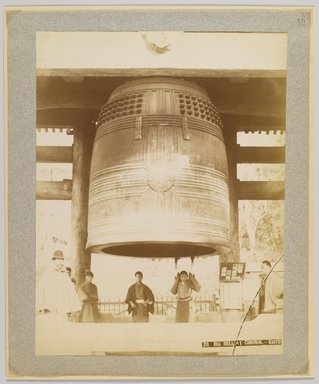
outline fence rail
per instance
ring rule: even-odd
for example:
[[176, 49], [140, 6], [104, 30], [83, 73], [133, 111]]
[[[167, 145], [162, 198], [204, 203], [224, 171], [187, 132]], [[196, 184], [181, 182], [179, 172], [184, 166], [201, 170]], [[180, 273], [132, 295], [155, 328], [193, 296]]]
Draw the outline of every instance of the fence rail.
[[[191, 309], [194, 313], [203, 312], [211, 312], [219, 310], [219, 298], [216, 297], [216, 295], [201, 295], [199, 296], [195, 296], [190, 303]], [[99, 302], [98, 304], [99, 312], [104, 313], [108, 313], [119, 316], [124, 316], [127, 312], [127, 305], [124, 299], [119, 298], [117, 299], [111, 299]], [[157, 315], [161, 315], [166, 316], [175, 313], [177, 300], [173, 297], [156, 297], [154, 305], [154, 313]]]

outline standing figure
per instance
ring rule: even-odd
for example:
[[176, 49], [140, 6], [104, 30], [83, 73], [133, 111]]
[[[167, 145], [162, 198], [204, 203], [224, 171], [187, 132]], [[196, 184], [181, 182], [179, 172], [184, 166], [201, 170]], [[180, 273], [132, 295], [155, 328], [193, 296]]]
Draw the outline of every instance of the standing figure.
[[79, 311], [81, 308], [81, 304], [77, 296], [74, 284], [71, 281], [69, 277], [65, 272], [64, 265], [64, 256], [62, 250], [57, 250], [53, 252], [52, 261], [52, 268], [51, 268], [45, 272], [39, 281], [37, 289], [37, 308], [41, 313], [57, 315], [67, 318], [73, 312]]
[[98, 309], [98, 291], [96, 285], [91, 282], [94, 276], [91, 271], [87, 270], [85, 273], [85, 279], [83, 283], [79, 286], [78, 291], [78, 295], [82, 303], [82, 310], [79, 319], [80, 322], [97, 322], [99, 318]]
[[68, 275], [72, 282], [72, 283], [76, 284], [76, 282], [75, 278], [72, 277], [71, 274], [72, 271], [70, 267], [66, 267], [65, 271], [67, 275]]
[[138, 323], [149, 322], [149, 313], [154, 313], [154, 295], [149, 287], [142, 283], [143, 277], [143, 273], [139, 271], [135, 273], [136, 282], [129, 287], [126, 298], [126, 302], [128, 305], [128, 314], [132, 313], [133, 322]]
[[180, 323], [189, 322], [189, 311], [190, 313], [189, 303], [192, 299], [191, 294], [193, 290], [197, 292], [199, 291], [201, 287], [193, 274], [191, 273], [188, 274], [186, 271], [182, 271], [176, 275], [174, 286], [172, 286], [171, 291], [176, 296], [177, 300], [176, 317], [175, 321]]
[[259, 293], [259, 312], [266, 313], [275, 313], [279, 310], [282, 310], [283, 306], [284, 289], [283, 284], [283, 279], [275, 272], [271, 270], [271, 264], [268, 260], [264, 260], [261, 265], [262, 276], [261, 287]]

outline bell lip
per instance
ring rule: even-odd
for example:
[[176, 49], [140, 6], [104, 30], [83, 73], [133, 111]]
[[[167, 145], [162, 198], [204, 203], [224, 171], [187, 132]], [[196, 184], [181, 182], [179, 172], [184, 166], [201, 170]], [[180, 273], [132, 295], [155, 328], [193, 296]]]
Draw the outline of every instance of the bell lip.
[[[228, 242], [218, 244], [208, 243], [199, 243], [183, 241], [174, 242], [172, 241], [137, 241], [133, 242], [109, 243], [87, 246], [87, 252], [96, 253], [124, 257], [156, 258], [172, 258], [195, 257], [214, 255], [223, 255], [229, 252], [230, 246]], [[164, 250], [162, 254], [157, 249], [152, 255], [152, 247], [156, 248], [160, 250], [162, 245]], [[123, 253], [123, 249], [128, 249], [127, 253]], [[189, 249], [194, 251], [192, 252], [184, 253]], [[140, 253], [136, 253], [139, 247]]]

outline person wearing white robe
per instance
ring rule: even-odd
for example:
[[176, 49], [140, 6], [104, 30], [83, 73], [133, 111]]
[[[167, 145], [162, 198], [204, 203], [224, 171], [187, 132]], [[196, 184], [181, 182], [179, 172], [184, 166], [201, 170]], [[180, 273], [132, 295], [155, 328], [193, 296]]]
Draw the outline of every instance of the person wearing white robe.
[[52, 259], [52, 268], [48, 269], [39, 280], [37, 291], [37, 310], [44, 314], [67, 315], [81, 310], [81, 303], [77, 295], [75, 287], [69, 277], [65, 272], [64, 267], [64, 261], [63, 252], [59, 250], [54, 252]]

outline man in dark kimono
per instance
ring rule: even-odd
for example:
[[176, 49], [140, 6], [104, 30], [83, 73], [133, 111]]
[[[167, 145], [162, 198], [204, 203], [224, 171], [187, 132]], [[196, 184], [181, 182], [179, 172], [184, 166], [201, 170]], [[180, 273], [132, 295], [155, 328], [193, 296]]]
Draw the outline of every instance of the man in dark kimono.
[[99, 317], [98, 312], [98, 291], [96, 285], [92, 283], [93, 275], [92, 271], [85, 271], [85, 280], [79, 287], [78, 291], [78, 295], [82, 303], [82, 309], [79, 320], [81, 322], [97, 322]]
[[176, 317], [175, 321], [180, 323], [185, 322], [189, 322], [189, 316], [190, 308], [189, 303], [192, 299], [191, 294], [193, 290], [197, 292], [199, 291], [201, 287], [193, 274], [191, 273], [188, 274], [186, 271], [182, 271], [176, 275], [174, 286], [172, 286], [171, 291], [176, 296], [177, 300]]
[[149, 322], [149, 313], [154, 313], [154, 295], [149, 287], [142, 283], [143, 277], [143, 273], [139, 271], [135, 273], [136, 283], [129, 287], [127, 294], [126, 301], [128, 305], [128, 314], [132, 313], [133, 322], [138, 323]]

